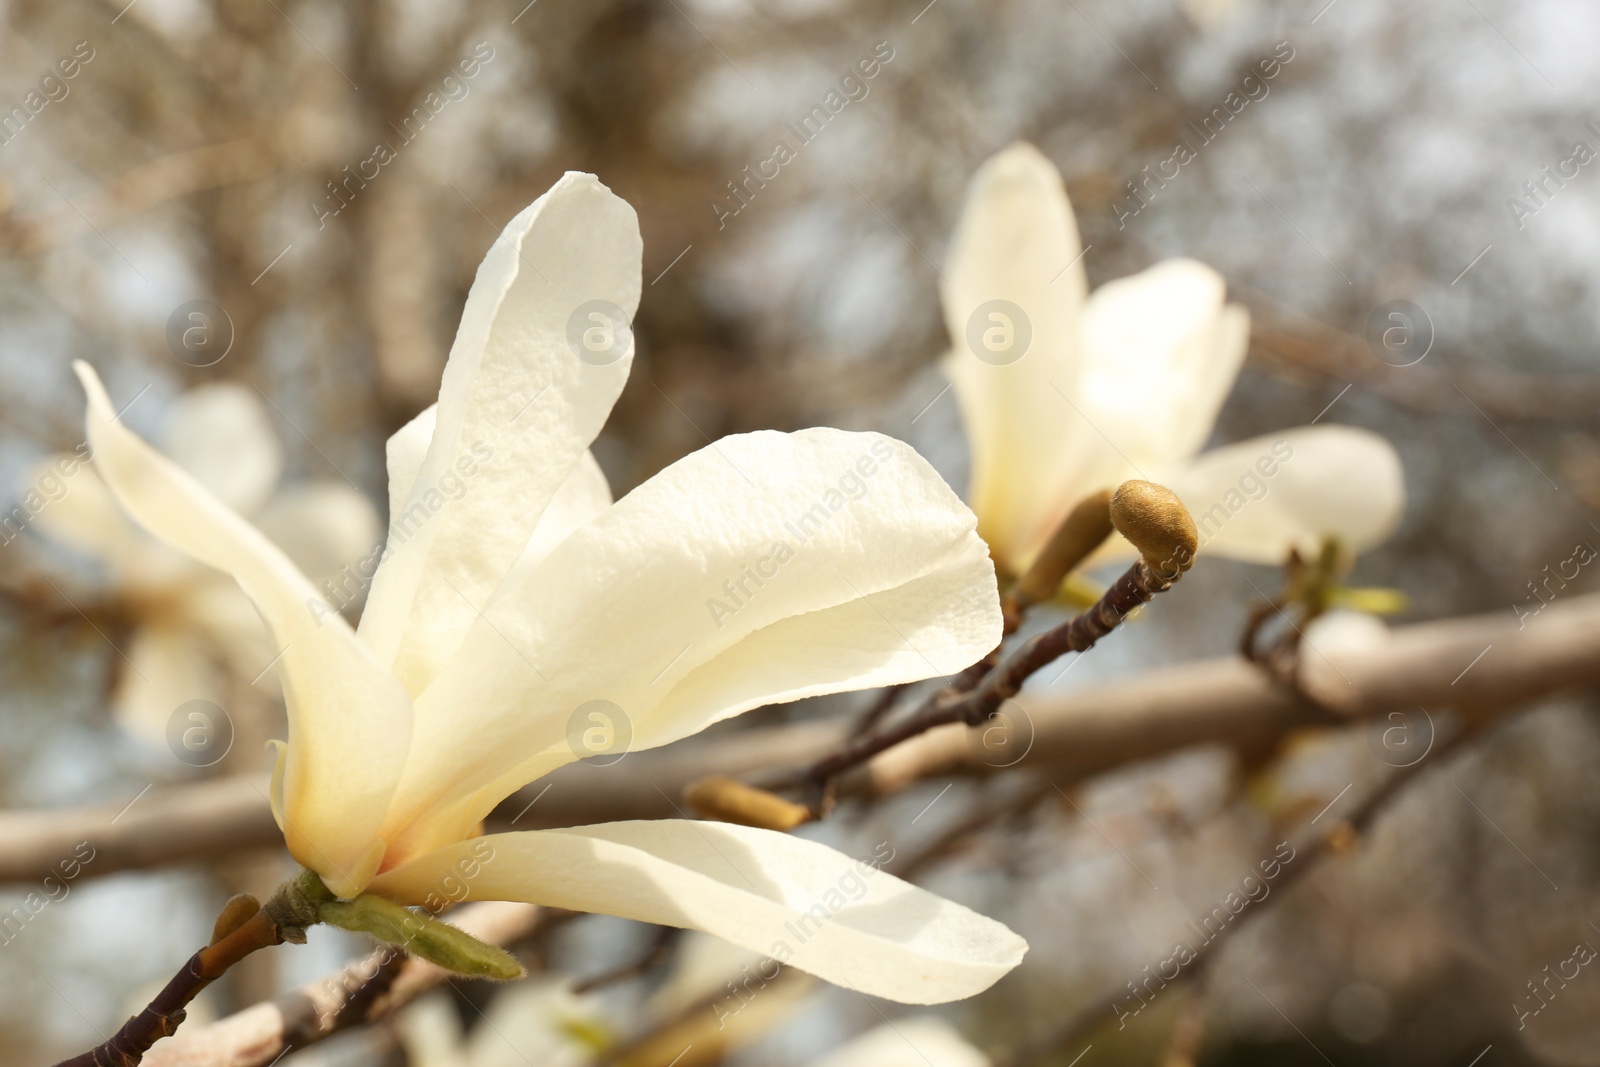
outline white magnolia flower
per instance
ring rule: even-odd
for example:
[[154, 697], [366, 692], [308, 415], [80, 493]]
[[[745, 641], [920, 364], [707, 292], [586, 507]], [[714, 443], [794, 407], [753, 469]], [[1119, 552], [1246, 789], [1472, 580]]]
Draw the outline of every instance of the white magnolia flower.
[[[112, 592], [137, 621], [112, 700], [112, 709], [123, 726], [148, 739], [162, 739], [174, 710], [193, 699], [231, 707], [230, 678], [255, 679], [277, 654], [259, 614], [230, 577], [158, 542], [128, 520], [95, 470], [74, 454], [47, 458], [32, 483], [61, 486], [61, 495], [41, 508], [35, 521], [41, 533], [98, 561], [105, 568]], [[202, 385], [180, 396], [167, 408], [163, 448], [171, 458], [220, 502], [251, 521], [314, 580], [328, 579], [373, 551], [380, 538], [380, 521], [368, 498], [344, 482], [319, 482], [282, 489], [283, 451], [261, 402], [251, 390], [234, 383]]]
[[943, 305], [954, 348], [946, 362], [963, 411], [972, 453], [971, 505], [999, 566], [1017, 575], [1027, 568], [1066, 513], [1084, 497], [1134, 477], [1173, 488], [1195, 517], [1203, 549], [1252, 562], [1281, 563], [1293, 547], [1310, 556], [1329, 535], [1353, 553], [1371, 547], [1392, 533], [1404, 504], [1399, 459], [1387, 441], [1365, 430], [1329, 425], [1295, 428], [1199, 454], [1245, 358], [1249, 329], [1247, 310], [1227, 302], [1219, 273], [1193, 260], [1172, 259], [1088, 293], [1081, 242], [1059, 172], [1035, 147], [1018, 142], [986, 162], [972, 182], [946, 263]]
[[342, 897], [368, 891], [404, 904], [463, 898], [518, 900], [703, 930], [836, 982], [908, 1003], [953, 1000], [984, 989], [1017, 964], [1027, 946], [1004, 926], [808, 840], [739, 826], [670, 819], [475, 837], [486, 814], [517, 788], [583, 755], [597, 723], [631, 736], [632, 749], [661, 746], [760, 705], [947, 674], [974, 662], [998, 642], [1001, 626], [992, 566], [971, 514], [914, 450], [884, 436], [824, 429], [731, 436], [672, 465], [616, 503], [587, 450], [624, 384], [633, 353], [626, 327], [640, 297], [641, 245], [634, 211], [591, 176], [571, 173], [510, 223], [477, 272], [435, 405], [389, 441], [390, 539], [357, 633], [332, 612], [281, 551], [200, 484], [121, 427], [94, 373], [82, 365], [97, 465], [127, 510], [160, 538], [235, 576], [267, 620], [280, 647], [291, 734], [279, 753], [274, 804], [291, 853]]

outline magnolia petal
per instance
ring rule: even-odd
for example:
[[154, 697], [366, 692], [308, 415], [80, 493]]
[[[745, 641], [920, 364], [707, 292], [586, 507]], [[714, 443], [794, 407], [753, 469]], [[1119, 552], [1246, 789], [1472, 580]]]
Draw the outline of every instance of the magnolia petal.
[[1302, 427], [1256, 438], [1205, 453], [1168, 482], [1190, 510], [1199, 530], [1201, 550], [1256, 563], [1279, 564], [1293, 548], [1312, 558], [1326, 537], [1337, 537], [1346, 551], [1360, 553], [1384, 541], [1397, 527], [1406, 500], [1400, 458], [1387, 440], [1369, 431], [1341, 426]]
[[217, 498], [242, 515], [252, 515], [266, 502], [277, 486], [283, 469], [283, 450], [258, 393], [235, 383], [214, 383], [197, 387], [176, 398], [168, 408], [160, 440], [164, 452]]
[[89, 398], [88, 430], [98, 470], [123, 507], [153, 535], [204, 563], [233, 575], [255, 604], [284, 652], [280, 662], [290, 723], [290, 745], [283, 777], [283, 808], [286, 840], [293, 855], [343, 897], [359, 891], [381, 861], [383, 848], [377, 832], [404, 759], [409, 735], [409, 700], [337, 614], [329, 610], [308, 581], [276, 546], [177, 466], [139, 440], [118, 421], [98, 377], [86, 363], [73, 364]]
[[1224, 306], [1225, 284], [1214, 269], [1190, 259], [1173, 259], [1103, 286], [1089, 298], [1082, 319], [1087, 365], [1083, 385], [1084, 412], [1134, 468], [1166, 468], [1190, 456], [1202, 446], [1241, 367], [1248, 340], [1248, 314], [1241, 308]]
[[661, 820], [614, 823], [571, 829], [498, 834], [459, 843], [422, 856], [373, 880], [371, 890], [405, 904], [456, 899], [503, 899], [619, 916], [661, 925], [701, 930], [848, 988], [906, 1003], [941, 1003], [981, 993], [1021, 962], [1027, 943], [1003, 925], [820, 844], [785, 834], [722, 823]]
[[221, 705], [225, 699], [225, 679], [221, 676], [216, 658], [201, 633], [183, 626], [152, 624], [134, 630], [112, 700], [112, 711], [118, 723], [131, 734], [152, 745], [165, 745], [169, 722], [184, 704], [198, 699]]
[[911, 447], [880, 435], [815, 428], [791, 435], [767, 431], [727, 438], [674, 464], [619, 501], [502, 589], [448, 669], [417, 702], [417, 737], [385, 835], [413, 837], [397, 856], [409, 856], [468, 831], [503, 796], [558, 765], [596, 751], [583, 739], [597, 707], [632, 749], [664, 744], [761, 704], [943, 675], [965, 668], [998, 644], [1001, 625], [992, 566], [974, 530], [975, 518]]
[[[413, 694], [421, 692], [452, 654], [522, 552], [546, 507], [599, 431], [627, 377], [633, 350], [631, 332], [614, 329], [616, 315], [631, 321], [640, 296], [642, 251], [636, 214], [591, 175], [571, 173], [511, 221], [485, 258], [472, 285], [445, 371], [430, 446], [403, 505], [391, 515], [391, 540], [362, 621], [361, 635]], [[580, 357], [571, 337], [587, 338], [596, 329], [606, 333], [613, 345]]]
[[596, 518], [610, 507], [613, 501], [608, 481], [591, 452], [585, 452], [579, 462], [551, 500], [507, 580], [508, 585], [520, 581], [520, 572], [537, 564], [573, 532]]
[[1072, 410], [1080, 392], [1079, 316], [1087, 288], [1081, 257], [1082, 246], [1060, 174], [1036, 148], [1018, 142], [990, 159], [975, 175], [945, 264], [942, 305], [953, 348], [945, 364], [956, 390], [973, 455], [969, 500], [980, 519], [980, 532], [1002, 563], [1017, 572], [1048, 535], [1054, 519], [1077, 500], [1061, 502], [1061, 485], [1071, 483], [1088, 426]]
[[823, 1058], [812, 1063], [811, 1067], [984, 1067], [990, 1067], [991, 1061], [986, 1055], [966, 1041], [956, 1029], [939, 1017], [925, 1016], [899, 1019], [886, 1023], [856, 1038]]
[[388, 439], [386, 447], [390, 521], [389, 538], [391, 543], [396, 542], [395, 519], [402, 514], [426, 457], [436, 427], [438, 406], [437, 402], [422, 411]]
[[[315, 583], [331, 582], [340, 598], [357, 599], [364, 581], [370, 577], [382, 547], [380, 522], [375, 509], [366, 496], [344, 482], [326, 482], [288, 488], [275, 496], [256, 517], [255, 525], [286, 553], [299, 570]], [[370, 561], [366, 569], [359, 567], [365, 561]]]

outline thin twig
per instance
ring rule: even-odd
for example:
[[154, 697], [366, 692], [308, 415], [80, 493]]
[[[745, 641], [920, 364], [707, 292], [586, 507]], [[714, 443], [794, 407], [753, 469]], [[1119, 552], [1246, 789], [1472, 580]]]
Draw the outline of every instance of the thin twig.
[[[1340, 844], [1368, 828], [1373, 820], [1424, 768], [1433, 766], [1479, 731], [1464, 727], [1438, 745], [1431, 757], [1394, 771], [1367, 795], [1354, 811], [1319, 828], [1309, 823], [1293, 839], [1294, 862], [1284, 866], [1276, 888], [1280, 893], [1306, 877], [1322, 858]], [[1028, 1067], [1045, 1062], [1056, 1049], [1080, 1039], [1096, 1028], [1117, 1018], [1118, 994], [1096, 1002], [1073, 1015], [1057, 1027], [1013, 1050], [1000, 1050], [991, 1057], [996, 1067]], [[1216, 958], [1216, 948], [1232, 938], [1240, 928], [1272, 908], [1258, 906], [1239, 913], [1237, 919], [1195, 950], [1195, 957], [1174, 981], [1194, 981]]]
[[269, 906], [260, 908], [230, 933], [194, 954], [143, 1011], [129, 1019], [117, 1033], [96, 1048], [62, 1062], [56, 1067], [135, 1067], [155, 1042], [174, 1033], [186, 1016], [186, 1009], [199, 993], [234, 965], [255, 951], [293, 940], [304, 941], [304, 932], [281, 923], [273, 917], [279, 913]]
[[1014, 696], [1030, 676], [1068, 652], [1084, 652], [1117, 627], [1130, 612], [1172, 586], [1174, 579], [1162, 577], [1143, 558], [1130, 567], [1095, 604], [1065, 624], [1036, 635], [1011, 654], [1000, 666], [988, 671], [964, 694], [957, 686], [971, 677], [971, 669], [945, 690], [928, 699], [918, 710], [892, 726], [850, 739], [835, 752], [815, 762], [784, 784], [814, 783], [825, 786], [846, 770], [865, 762], [884, 751], [936, 727], [957, 722], [975, 727], [998, 712], [1005, 701]]

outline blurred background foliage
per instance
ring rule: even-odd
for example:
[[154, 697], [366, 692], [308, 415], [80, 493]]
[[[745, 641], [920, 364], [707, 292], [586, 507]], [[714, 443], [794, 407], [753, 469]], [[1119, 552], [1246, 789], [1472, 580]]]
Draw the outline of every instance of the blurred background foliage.
[[[0, 112], [40, 90], [49, 102], [0, 142], [0, 473], [14, 503], [38, 459], [81, 441], [82, 401], [67, 365], [88, 358], [124, 398], [149, 387], [125, 417], [149, 437], [182, 390], [215, 380], [247, 384], [269, 403], [292, 483], [340, 479], [384, 501], [383, 440], [431, 400], [474, 268], [503, 223], [568, 169], [591, 171], [639, 211], [646, 257], [635, 372], [595, 451], [618, 493], [724, 433], [825, 424], [878, 429], [912, 442], [960, 487], [966, 462], [957, 413], [935, 363], [946, 347], [937, 276], [968, 178], [985, 158], [1018, 137], [1034, 141], [1065, 173], [1094, 286], [1178, 254], [1212, 263], [1254, 315], [1251, 359], [1214, 432], [1218, 444], [1322, 418], [1384, 433], [1403, 455], [1410, 506], [1399, 534], [1360, 562], [1355, 580], [1405, 591], [1412, 619], [1516, 610], [1546, 568], [1600, 537], [1599, 178], [1592, 163], [1557, 184], [1544, 171], [1600, 143], [1600, 8], [1574, 0], [1373, 3], [1369, 0], [1066, 0], [467, 0], [451, 4], [406, 0], [3, 0], [0, 5]], [[1595, 709], [1577, 701], [1509, 722], [1398, 807], [1353, 861], [1301, 888], [1228, 949], [1204, 990], [1205, 1063], [1463, 1063], [1595, 1062], [1600, 978], [1590, 973], [1519, 1034], [1513, 1002], [1580, 938], [1600, 858]], [[1375, 771], [1359, 736], [1303, 738], [1267, 771], [1202, 751], [1091, 783], [1073, 807], [1047, 805], [929, 877], [935, 888], [1011, 923], [1035, 945], [1025, 967], [981, 1000], [947, 1012], [981, 1044], [1043, 1029], [1072, 1005], [1119, 988], [1257, 862], [1287, 796], [1327, 798]], [[104, 710], [130, 623], [110, 591], [63, 584], [84, 565], [29, 533], [0, 549], [0, 799], [15, 808], [118, 801], [193, 772], [112, 726]], [[0, 1029], [15, 1063], [77, 1051], [188, 952], [228, 885], [267, 881], [283, 858], [87, 881], [0, 951]], [[1280, 580], [1271, 570], [1207, 561], [1141, 625], [1096, 652], [1065, 684], [1231, 650], [1251, 603]], [[835, 990], [733, 1063], [795, 1063], [880, 1020], [862, 1000]], [[892, 57], [774, 179], [730, 191], [863, 57]], [[354, 944], [330, 938], [218, 987], [214, 1012], [318, 974]], [[1403, 369], [1379, 360], [1365, 339], [1374, 308], [1401, 299], [1423, 308], [1427, 358]], [[642, 934], [605, 919], [553, 941], [552, 964], [586, 974], [627, 956]], [[226, 311], [221, 362], [193, 368], [169, 341], [175, 312], [197, 299]], [[923, 808], [933, 788], [845, 818], [836, 832], [860, 850]], [[398, 1043], [379, 1033], [288, 1059], [401, 1063]], [[1156, 1062], [1170, 1038], [1171, 1017], [1083, 1062]], [[1208, 139], [1196, 129], [1264, 58], [1282, 68]], [[1174, 178], [1129, 192], [1182, 141], [1196, 149]], [[374, 178], [349, 181], [381, 144], [392, 149]]]

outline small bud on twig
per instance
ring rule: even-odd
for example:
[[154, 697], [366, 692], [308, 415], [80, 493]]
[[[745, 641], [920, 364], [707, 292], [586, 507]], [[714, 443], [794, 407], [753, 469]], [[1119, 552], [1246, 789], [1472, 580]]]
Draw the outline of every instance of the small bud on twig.
[[683, 794], [684, 801], [699, 814], [708, 818], [747, 826], [786, 832], [813, 819], [810, 809], [769, 792], [728, 777], [711, 776], [696, 780], [685, 787]]
[[246, 893], [235, 895], [228, 900], [216, 919], [209, 944], [214, 945], [235, 931], [258, 912], [261, 907], [260, 902], [252, 895]]
[[1140, 553], [1146, 563], [1162, 578], [1172, 580], [1192, 566], [1198, 545], [1197, 529], [1188, 511], [1171, 490], [1148, 481], [1130, 480], [1122, 484], [1111, 497], [1110, 510], [1111, 523]]

